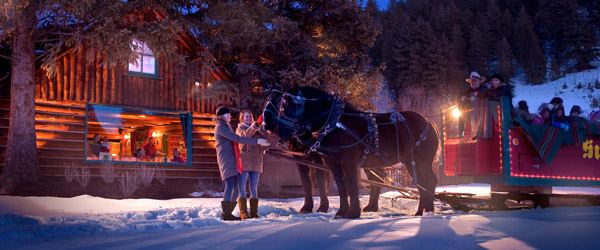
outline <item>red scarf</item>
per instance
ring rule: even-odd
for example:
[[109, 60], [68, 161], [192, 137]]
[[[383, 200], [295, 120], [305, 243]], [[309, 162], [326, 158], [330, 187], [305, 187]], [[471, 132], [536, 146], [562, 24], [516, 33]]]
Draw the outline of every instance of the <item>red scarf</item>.
[[243, 170], [243, 166], [242, 164], [240, 152], [239, 145], [237, 142], [233, 141], [234, 152], [236, 164], [236, 169], [238, 173], [242, 174]]

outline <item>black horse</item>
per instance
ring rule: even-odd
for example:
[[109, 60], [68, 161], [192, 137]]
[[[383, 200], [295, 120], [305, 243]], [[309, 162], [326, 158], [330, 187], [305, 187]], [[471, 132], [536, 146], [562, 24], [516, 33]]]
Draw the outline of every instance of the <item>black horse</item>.
[[[299, 172], [300, 179], [303, 186], [304, 196], [305, 200], [303, 205], [299, 212], [301, 214], [313, 213], [312, 212], [314, 206], [313, 195], [313, 183], [319, 190], [320, 203], [317, 212], [322, 212], [327, 213], [329, 207], [328, 192], [328, 173], [324, 170], [312, 168], [306, 165], [299, 163], [295, 163]], [[378, 186], [370, 186], [369, 190], [370, 194], [369, 204], [363, 208], [364, 212], [378, 212], [378, 204], [381, 188]], [[380, 169], [364, 169], [368, 179], [374, 181], [383, 181], [387, 174]], [[296, 159], [307, 160], [319, 165], [323, 165], [323, 161], [322, 156], [314, 152], [309, 152], [307, 156], [302, 157], [298, 156], [294, 156]], [[309, 149], [297, 140], [291, 139], [288, 143], [288, 148], [293, 151], [300, 152], [305, 152]]]
[[439, 145], [438, 133], [434, 124], [418, 113], [409, 111], [389, 113], [365, 113], [339, 98], [312, 87], [297, 87], [287, 91], [274, 90], [269, 93], [263, 113], [265, 128], [277, 134], [281, 141], [296, 140], [308, 149], [305, 153], [317, 153], [323, 156], [325, 163], [333, 173], [340, 196], [340, 208], [335, 218], [359, 218], [361, 213], [358, 197], [358, 167], [381, 168], [400, 162], [405, 163], [413, 180], [419, 191], [420, 197], [417, 215], [422, 215], [424, 211], [433, 211], [434, 191], [438, 181], [431, 167]]

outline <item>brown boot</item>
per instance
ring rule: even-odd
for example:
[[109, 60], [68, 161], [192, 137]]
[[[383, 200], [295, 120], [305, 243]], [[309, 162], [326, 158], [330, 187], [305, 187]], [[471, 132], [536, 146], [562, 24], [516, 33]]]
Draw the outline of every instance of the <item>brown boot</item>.
[[250, 218], [261, 218], [258, 215], [257, 211], [258, 209], [258, 203], [259, 199], [257, 198], [250, 198]]
[[240, 220], [240, 218], [233, 215], [232, 214], [232, 208], [235, 208], [235, 205], [231, 207], [232, 203], [235, 204], [235, 202], [226, 201], [222, 201], [221, 203], [222, 209], [223, 212], [221, 214], [222, 220], [230, 221], [231, 220]]
[[240, 217], [242, 220], [247, 219], [249, 218], [247, 210], [247, 203], [246, 198], [240, 198], [242, 197], [238, 198], [239, 209], [240, 213]]

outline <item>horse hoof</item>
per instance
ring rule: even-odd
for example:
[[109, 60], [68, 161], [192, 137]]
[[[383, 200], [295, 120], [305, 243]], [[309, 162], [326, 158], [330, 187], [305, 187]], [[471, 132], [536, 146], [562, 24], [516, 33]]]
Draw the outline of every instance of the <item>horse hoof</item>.
[[307, 214], [312, 213], [312, 210], [313, 208], [314, 207], [305, 205], [300, 209], [299, 214]]
[[328, 211], [328, 206], [320, 206], [317, 211], [318, 212], [327, 213]]
[[374, 206], [368, 206], [364, 208], [363, 211], [364, 212], [376, 212], [378, 211], [378, 207]]
[[346, 219], [351, 219], [360, 218], [360, 213], [347, 213], [345, 216]]

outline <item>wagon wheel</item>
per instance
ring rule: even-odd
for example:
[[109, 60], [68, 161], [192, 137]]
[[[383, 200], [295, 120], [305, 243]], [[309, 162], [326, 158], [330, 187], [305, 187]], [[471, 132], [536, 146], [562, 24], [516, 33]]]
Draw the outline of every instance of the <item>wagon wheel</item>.
[[503, 194], [491, 194], [491, 205], [495, 208], [499, 210], [509, 210], [508, 206], [506, 206], [505, 201], [506, 203], [507, 197], [507, 196]]

